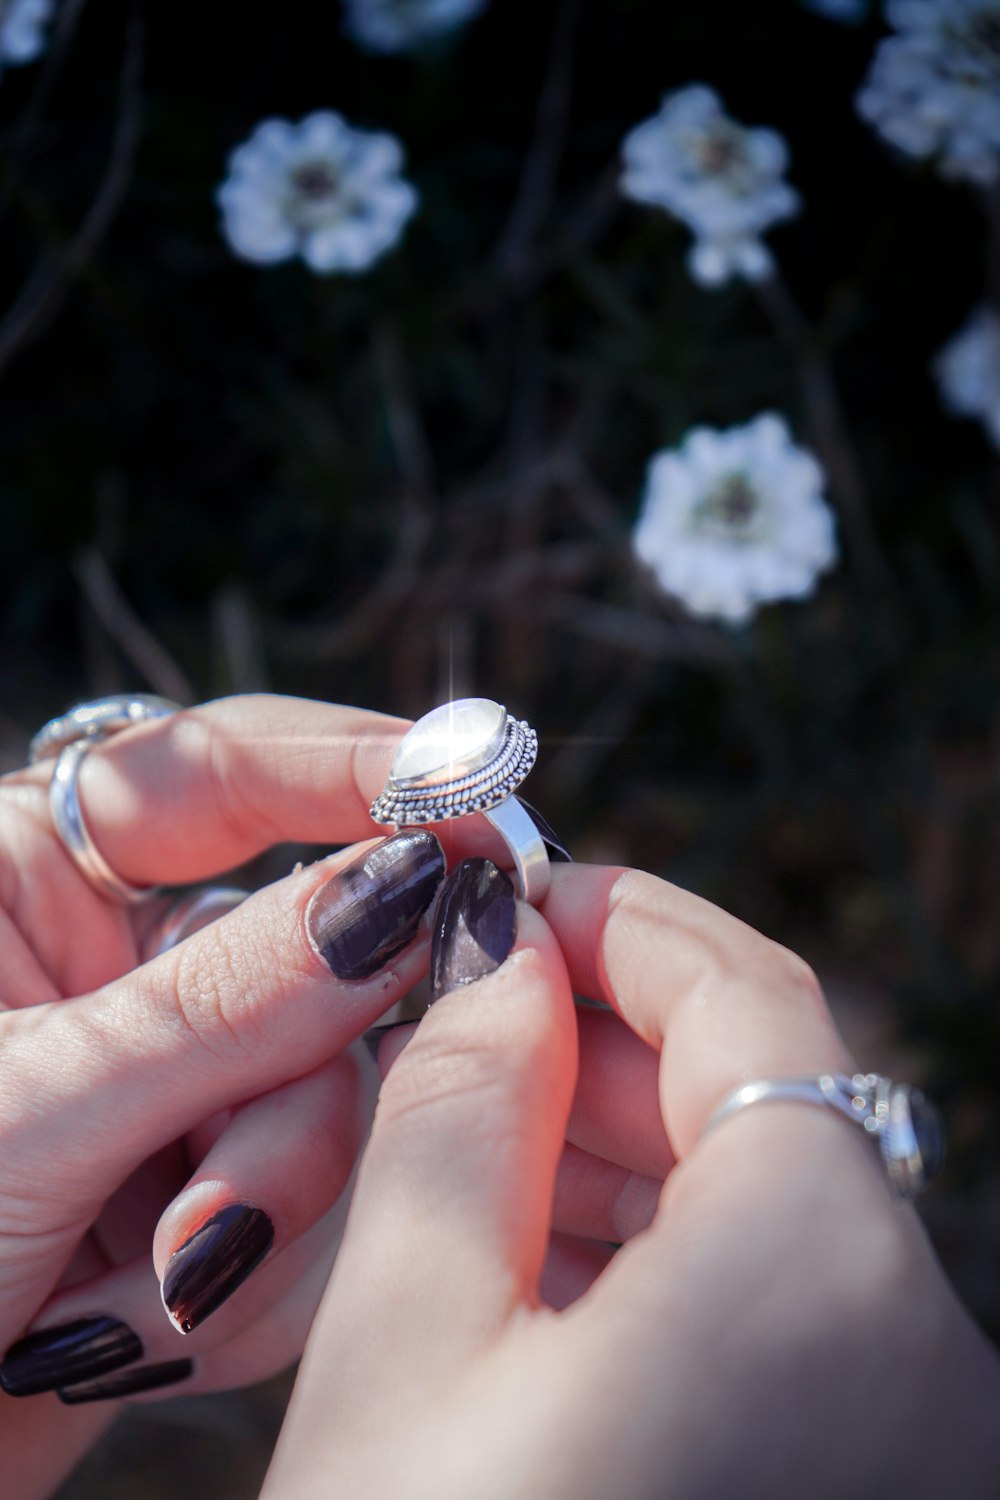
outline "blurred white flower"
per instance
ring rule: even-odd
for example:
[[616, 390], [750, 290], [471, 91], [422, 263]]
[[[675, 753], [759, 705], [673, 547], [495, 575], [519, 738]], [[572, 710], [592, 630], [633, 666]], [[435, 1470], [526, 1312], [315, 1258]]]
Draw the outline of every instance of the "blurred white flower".
[[360, 45], [370, 51], [385, 53], [399, 53], [417, 49], [426, 43], [470, 20], [485, 8], [488, 0], [345, 0], [345, 30]]
[[395, 244], [418, 203], [418, 192], [398, 174], [404, 158], [400, 143], [393, 135], [354, 129], [333, 111], [319, 111], [294, 124], [280, 119], [265, 120], [229, 157], [229, 174], [217, 192], [225, 235], [237, 256], [266, 265], [299, 255], [315, 273], [362, 272]]
[[695, 240], [688, 258], [692, 276], [704, 286], [718, 286], [736, 274], [753, 281], [765, 278], [773, 268], [773, 258], [759, 237], [764, 229], [797, 213], [800, 201], [796, 192], [781, 179], [789, 158], [783, 137], [771, 129], [743, 127], [726, 116], [716, 92], [703, 85], [691, 85], [664, 97], [659, 113], [635, 127], [623, 141], [624, 172], [620, 190], [631, 199], [666, 209], [693, 229]]
[[869, 0], [802, 0], [803, 5], [810, 10], [829, 19], [849, 24], [859, 23], [866, 18], [869, 10]]
[[964, 328], [950, 340], [937, 356], [934, 367], [944, 405], [954, 414], [981, 419], [993, 443], [1000, 449], [1000, 314], [984, 305], [974, 310]]
[[813, 591], [819, 574], [836, 562], [835, 520], [823, 496], [824, 472], [810, 453], [794, 445], [783, 418], [767, 412], [747, 424], [720, 431], [702, 427], [691, 429], [678, 449], [657, 452], [649, 464], [641, 509], [633, 534], [633, 548], [666, 592], [677, 597], [692, 614], [738, 624], [748, 622], [760, 604], [784, 598], [803, 598]]
[[25, 64], [34, 60], [43, 52], [46, 43], [45, 28], [54, 10], [54, 0], [0, 0], [0, 67]]
[[1000, 178], [1000, 0], [887, 0], [885, 14], [897, 34], [880, 42], [867, 77], [855, 100], [859, 114], [900, 150], [917, 157], [935, 157], [943, 175], [989, 184]]

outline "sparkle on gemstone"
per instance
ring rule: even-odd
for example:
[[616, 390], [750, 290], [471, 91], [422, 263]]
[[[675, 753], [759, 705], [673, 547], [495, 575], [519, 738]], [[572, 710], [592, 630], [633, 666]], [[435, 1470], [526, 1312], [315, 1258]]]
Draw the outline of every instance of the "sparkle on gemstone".
[[396, 786], [439, 785], [469, 774], [485, 766], [498, 754], [504, 743], [507, 715], [504, 708], [490, 699], [470, 698], [441, 705], [417, 721], [400, 742], [391, 770], [390, 784]]

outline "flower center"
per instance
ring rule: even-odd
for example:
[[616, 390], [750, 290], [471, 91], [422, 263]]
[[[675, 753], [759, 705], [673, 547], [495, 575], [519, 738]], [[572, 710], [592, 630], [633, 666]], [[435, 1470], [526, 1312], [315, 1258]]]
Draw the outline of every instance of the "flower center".
[[733, 472], [724, 476], [717, 485], [697, 502], [693, 514], [699, 529], [739, 542], [754, 540], [758, 532], [763, 511], [760, 495], [743, 473]]
[[741, 133], [720, 126], [696, 139], [695, 153], [699, 166], [706, 174], [717, 176], [733, 175], [746, 165], [746, 155]]
[[298, 197], [312, 203], [332, 198], [337, 190], [340, 180], [339, 175], [330, 162], [316, 161], [305, 163], [295, 169], [291, 175], [292, 185]]

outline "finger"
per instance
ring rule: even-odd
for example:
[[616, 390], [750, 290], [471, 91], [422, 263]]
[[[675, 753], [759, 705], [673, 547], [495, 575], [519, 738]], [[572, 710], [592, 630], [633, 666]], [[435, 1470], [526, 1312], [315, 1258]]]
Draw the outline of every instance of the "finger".
[[279, 1254], [323, 1216], [339, 1196], [352, 1171], [362, 1136], [358, 1072], [354, 1059], [345, 1054], [324, 1067], [248, 1103], [236, 1112], [188, 1185], [162, 1215], [153, 1242], [153, 1257], [166, 1313], [179, 1331], [188, 1335], [228, 1299], [269, 1255]]
[[572, 1002], [563, 961], [546, 925], [532, 908], [519, 903], [517, 949], [495, 973], [443, 996], [426, 1015], [382, 1086], [371, 1138], [364, 1156], [336, 1276], [338, 1294], [328, 1305], [340, 1332], [322, 1342], [332, 1348], [346, 1337], [365, 1363], [391, 1329], [392, 1338], [421, 1348], [425, 1374], [461, 1361], [520, 1307], [534, 1302], [548, 1242], [553, 1185], [573, 1084], [576, 1046]]
[[663, 1179], [675, 1163], [663, 1123], [658, 1094], [659, 1055], [610, 1010], [582, 1005], [576, 1007], [579, 1041], [579, 1073], [566, 1138], [589, 1153], [650, 1177]]
[[659, 1080], [660, 1104], [669, 1139], [680, 1157], [693, 1147], [714, 1108], [738, 1084], [770, 1075], [853, 1070], [812, 971], [800, 958], [700, 898], [642, 872], [564, 864], [556, 867], [544, 911], [565, 953], [576, 992], [607, 1001], [649, 1046], [662, 1053]]
[[410, 831], [361, 852], [349, 851], [278, 882], [172, 951], [86, 998], [11, 1013], [1, 1018], [4, 1077], [4, 1151], [0, 1160], [0, 1331], [20, 1306], [38, 1306], [77, 1238], [106, 1198], [139, 1162], [213, 1113], [308, 1073], [337, 1054], [401, 996], [426, 969], [428, 951], [420, 927], [444, 871], [442, 853], [431, 835]]
[[553, 1233], [540, 1283], [540, 1299], [555, 1311], [561, 1311], [584, 1296], [607, 1268], [614, 1254], [612, 1247], [599, 1245], [588, 1239], [580, 1239], [568, 1234]]
[[[555, 1185], [553, 1228], [571, 1235], [624, 1243], [653, 1221], [662, 1187], [662, 1177], [673, 1164], [656, 1101], [656, 1056], [611, 1013], [577, 1008], [577, 1020], [596, 1015], [612, 1025], [591, 1026], [585, 1021], [579, 1031], [581, 1075], [585, 1046], [593, 1052], [606, 1042], [614, 1060], [606, 1070], [592, 1055], [593, 1077], [583, 1092], [579, 1078]], [[384, 1079], [418, 1028], [413, 1024], [391, 1028], [380, 1041], [377, 1060]], [[633, 1043], [641, 1071], [649, 1075], [649, 1060], [653, 1061], [652, 1076], [643, 1088], [642, 1079], [630, 1076], [627, 1067], [633, 1048], [621, 1045], [612, 1027]], [[611, 1160], [571, 1143], [576, 1121], [576, 1134], [596, 1141], [599, 1150], [610, 1151]], [[632, 1165], [637, 1161], [652, 1168], [652, 1175]], [[637, 1110], [633, 1096], [641, 1091], [645, 1097]], [[612, 1081], [621, 1087], [615, 1094], [608, 1090]], [[622, 1123], [616, 1123], [617, 1106], [621, 1107]]]
[[[231, 868], [278, 841], [343, 843], [371, 837], [375, 830], [367, 811], [383, 784], [406, 721], [353, 708], [271, 695], [248, 695], [223, 699], [136, 726], [111, 738], [83, 759], [77, 787], [89, 830], [102, 855], [121, 877], [138, 885], [189, 883]], [[47, 783], [48, 762], [25, 774]]]
[[51, 1297], [24, 1336], [8, 1349], [0, 1366], [0, 1386], [7, 1395], [19, 1399], [54, 1391], [72, 1405], [153, 1392], [159, 1395], [238, 1385], [276, 1373], [300, 1354], [309, 1315], [314, 1313], [336, 1251], [343, 1216], [336, 1209], [273, 1258], [215, 1316], [183, 1340], [164, 1315], [147, 1254]]
[[629, 1170], [567, 1144], [561, 1154], [556, 1180], [552, 1221], [554, 1229], [567, 1234], [615, 1243], [624, 1243], [649, 1226], [656, 1214], [663, 1182]]
[[[664, 1128], [658, 1097], [659, 1055], [639, 1038], [612, 1010], [580, 1004], [576, 1009], [579, 1063], [576, 1088], [566, 1133], [567, 1140], [588, 1152], [642, 1174], [661, 1179], [671, 1170], [675, 1160]], [[384, 1077], [415, 1031], [415, 1023], [395, 1024], [373, 1038], [380, 1074]]]

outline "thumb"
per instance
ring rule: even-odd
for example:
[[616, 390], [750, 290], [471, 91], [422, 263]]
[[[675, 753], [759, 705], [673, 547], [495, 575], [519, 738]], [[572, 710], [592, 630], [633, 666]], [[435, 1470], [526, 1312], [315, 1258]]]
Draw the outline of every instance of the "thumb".
[[[441, 948], [461, 951], [480, 975], [483, 949], [496, 952], [489, 935], [477, 943], [477, 930], [497, 926], [505, 905], [514, 918], [513, 888], [506, 876], [484, 859], [460, 864], [444, 889], [435, 928], [435, 973], [444, 969], [457, 984], [426, 1015], [383, 1083], [370, 1142], [363, 1159], [344, 1244], [312, 1357], [349, 1346], [353, 1351], [348, 1386], [370, 1389], [355, 1360], [373, 1359], [371, 1375], [386, 1400], [386, 1349], [417, 1349], [424, 1379], [453, 1368], [498, 1333], [515, 1310], [534, 1303], [550, 1234], [553, 1190], [576, 1074], [576, 1031], [572, 997], [562, 956], [546, 923], [532, 907], [518, 902], [515, 951], [494, 971], [470, 984], [461, 983], [461, 964], [441, 961]], [[352, 1398], [334, 1367], [339, 1401]], [[411, 1379], [412, 1365], [398, 1360], [402, 1380]]]

